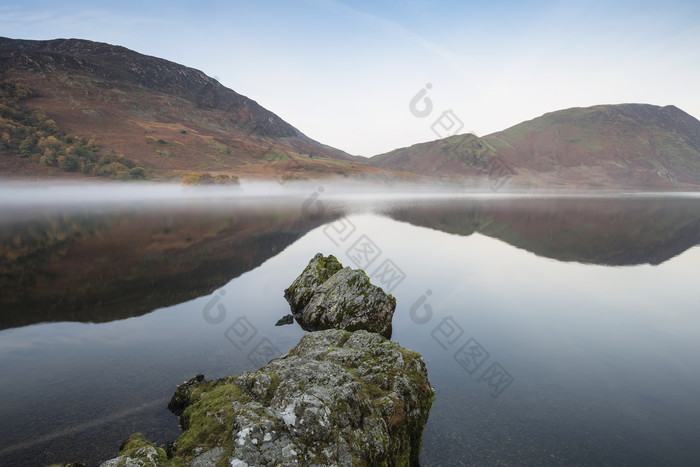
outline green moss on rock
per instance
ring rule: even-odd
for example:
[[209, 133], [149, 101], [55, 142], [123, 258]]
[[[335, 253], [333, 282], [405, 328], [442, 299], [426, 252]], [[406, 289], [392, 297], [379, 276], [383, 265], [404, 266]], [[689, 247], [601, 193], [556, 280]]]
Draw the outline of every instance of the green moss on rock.
[[173, 457], [167, 460], [164, 453], [138, 435], [131, 437], [109, 467], [117, 466], [119, 462], [150, 455], [154, 465], [242, 465], [235, 462], [244, 462], [248, 465], [417, 465], [423, 432], [434, 396], [423, 360], [419, 354], [405, 349], [375, 333], [364, 331], [325, 330], [306, 334], [290, 352], [256, 371], [212, 381], [197, 377], [179, 387], [170, 405], [179, 411], [184, 431], [175, 444]]
[[139, 433], [134, 433], [120, 446], [119, 456], [104, 463], [100, 467], [115, 467], [132, 466], [155, 467], [178, 465], [169, 460], [165, 452], [162, 448], [156, 447], [152, 442], [148, 441]]
[[337, 272], [343, 268], [341, 263], [333, 255], [325, 256], [318, 252], [310, 261], [300, 275], [284, 292], [284, 296], [290, 304], [293, 312], [301, 311], [306, 305], [311, 298], [316, 288], [322, 284]]
[[137, 434], [122, 446], [119, 457], [106, 462], [103, 467], [124, 465], [181, 466], [198, 467], [220, 465], [256, 466], [261, 465], [348, 465], [405, 466], [418, 464], [423, 432], [434, 397], [434, 390], [428, 380], [426, 367], [421, 356], [386, 339], [391, 333], [391, 320], [396, 304], [395, 298], [370, 283], [364, 271], [345, 268], [332, 256], [317, 254], [304, 271], [284, 293], [300, 322], [326, 329], [306, 334], [289, 353], [256, 370], [210, 382], [201, 374], [179, 386], [168, 406], [180, 419], [183, 433], [174, 445], [171, 458]]
[[295, 318], [303, 329], [311, 331], [327, 329], [344, 329], [349, 331], [364, 330], [378, 333], [387, 338], [391, 337], [393, 316], [396, 306], [396, 301], [394, 297], [385, 293], [381, 288], [371, 284], [370, 279], [364, 271], [342, 266], [334, 256], [324, 257], [319, 253], [310, 262], [304, 271], [285, 291], [285, 297], [289, 303]]

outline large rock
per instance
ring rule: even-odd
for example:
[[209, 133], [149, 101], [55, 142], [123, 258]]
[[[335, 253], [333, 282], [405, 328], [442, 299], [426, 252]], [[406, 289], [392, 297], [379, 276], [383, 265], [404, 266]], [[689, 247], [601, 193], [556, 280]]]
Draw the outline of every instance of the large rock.
[[284, 292], [284, 295], [294, 313], [301, 312], [311, 299], [317, 288], [321, 285], [337, 272], [343, 269], [342, 265], [332, 254], [325, 258], [321, 253], [317, 253], [310, 261], [306, 267], [302, 272]]
[[285, 293], [296, 319], [307, 329], [336, 328], [308, 333], [290, 352], [255, 371], [208, 382], [200, 374], [179, 387], [168, 406], [179, 418], [183, 432], [166, 457], [164, 451], [138, 436], [132, 437], [121, 449], [118, 457], [106, 462], [103, 467], [127, 465], [208, 467], [224, 464], [239, 467], [266, 465], [283, 466], [347, 466], [364, 465], [401, 466], [418, 465], [422, 436], [434, 396], [422, 357], [386, 339], [391, 333], [391, 321], [396, 303], [394, 298], [371, 284], [364, 271], [345, 268], [332, 256], [317, 254]]
[[428, 418], [434, 394], [421, 356], [375, 334], [364, 331], [327, 330], [309, 333], [288, 353], [256, 371], [211, 382], [193, 380], [179, 388], [174, 398], [185, 431], [175, 445], [175, 455], [193, 465], [214, 465], [226, 454], [228, 466], [283, 465], [351, 466], [356, 465], [418, 465], [423, 430]]
[[350, 331], [365, 330], [378, 333], [387, 338], [391, 338], [392, 328], [392, 320], [396, 305], [396, 299], [371, 283], [364, 271], [342, 266], [334, 256], [323, 257], [319, 252], [309, 263], [302, 273], [285, 291], [285, 296], [297, 321], [304, 330], [342, 329]]

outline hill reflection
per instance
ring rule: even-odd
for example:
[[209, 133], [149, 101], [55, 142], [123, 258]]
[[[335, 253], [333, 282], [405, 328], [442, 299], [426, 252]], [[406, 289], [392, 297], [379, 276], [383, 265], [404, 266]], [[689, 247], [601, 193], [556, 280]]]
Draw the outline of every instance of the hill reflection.
[[136, 316], [212, 293], [215, 289], [273, 257], [314, 228], [336, 220], [347, 211], [370, 210], [394, 220], [462, 236], [480, 233], [549, 259], [615, 266], [661, 263], [700, 243], [700, 207], [697, 199], [677, 197], [613, 198], [520, 198], [516, 197], [464, 198], [421, 199], [365, 203], [356, 201], [327, 202], [325, 210], [309, 213], [300, 200], [251, 201], [156, 203], [102, 210], [95, 208], [61, 210], [54, 206], [37, 213], [26, 208], [5, 213], [0, 226], [0, 329], [51, 321], [105, 322]]
[[309, 231], [338, 217], [339, 213], [330, 211], [307, 213], [297, 202], [278, 202], [274, 205], [262, 203], [150, 205], [139, 208], [123, 208], [104, 211], [89, 209], [42, 213], [27, 217], [25, 212], [14, 214], [24, 219], [9, 223], [6, 216], [0, 229], [0, 287], [3, 291], [0, 301], [0, 329], [50, 321], [106, 322], [140, 315], [210, 293], [232, 279], [255, 268], [281, 251]]
[[477, 233], [498, 239], [541, 256], [561, 261], [574, 261], [584, 263], [615, 266], [646, 264], [658, 265], [700, 243], [700, 203], [698, 199], [677, 197], [563, 198], [514, 198], [505, 197], [486, 199], [435, 200], [418, 202], [410, 207], [387, 207], [382, 212], [392, 219], [449, 233], [465, 236]]

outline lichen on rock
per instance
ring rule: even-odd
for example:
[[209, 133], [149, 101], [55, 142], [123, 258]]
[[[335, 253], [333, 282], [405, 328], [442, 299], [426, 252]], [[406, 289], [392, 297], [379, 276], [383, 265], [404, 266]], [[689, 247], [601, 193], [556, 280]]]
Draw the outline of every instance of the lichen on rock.
[[318, 252], [301, 274], [285, 291], [285, 296], [298, 323], [306, 330], [341, 329], [352, 331], [361, 329], [379, 333], [387, 338], [391, 337], [393, 316], [396, 306], [396, 299], [371, 283], [364, 271], [343, 267], [333, 255], [326, 257]]
[[321, 253], [317, 253], [304, 270], [284, 292], [285, 297], [291, 306], [293, 313], [303, 310], [313, 295], [316, 289], [334, 274], [344, 268], [342, 265], [332, 254], [325, 258]]
[[[224, 448], [230, 465], [417, 465], [423, 431], [435, 393], [428, 380], [425, 365], [419, 354], [405, 349], [377, 334], [363, 331], [326, 330], [308, 333], [288, 354], [253, 372], [212, 382], [192, 382], [180, 387], [173, 399], [189, 398], [189, 404], [182, 413], [183, 425], [188, 427], [176, 444], [176, 456], [187, 459], [193, 458], [198, 452], [209, 452], [215, 448]], [[208, 425], [206, 437], [201, 432]], [[218, 424], [221, 430], [211, 429]]]

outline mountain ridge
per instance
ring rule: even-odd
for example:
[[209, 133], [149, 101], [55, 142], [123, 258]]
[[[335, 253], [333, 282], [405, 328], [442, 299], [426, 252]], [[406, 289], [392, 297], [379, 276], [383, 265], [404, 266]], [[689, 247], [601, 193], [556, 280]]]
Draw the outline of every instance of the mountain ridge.
[[[361, 163], [361, 158], [313, 140], [299, 130], [253, 100], [227, 88], [201, 71], [163, 59], [142, 54], [120, 46], [78, 39], [60, 39], [37, 41], [0, 38], [0, 71], [3, 79], [32, 89], [31, 96], [5, 102], [11, 107], [26, 109], [19, 121], [4, 122], [8, 141], [4, 152], [18, 154], [21, 139], [11, 140], [23, 118], [38, 111], [48, 116], [34, 125], [41, 126], [48, 117], [59, 129], [53, 135], [75, 135], [88, 140], [96, 136], [104, 150], [68, 166], [87, 174], [86, 167], [94, 162], [104, 168], [121, 154], [159, 179], [178, 177], [190, 171], [236, 174], [256, 178], [316, 178], [331, 175], [387, 178], [396, 175], [390, 170], [380, 170]], [[7, 174], [28, 173], [41, 177], [62, 175], [57, 158], [67, 156], [65, 145], [55, 148], [55, 154], [40, 161], [44, 148], [37, 148], [38, 139], [49, 134], [35, 131], [32, 149], [20, 160], [0, 157], [0, 172]], [[404, 178], [417, 178], [411, 174], [403, 174]], [[29, 134], [25, 127], [22, 139]]]
[[382, 167], [409, 170], [415, 167], [441, 177], [463, 176], [470, 177], [483, 175], [489, 171], [490, 162], [498, 159], [513, 170], [512, 178], [515, 186], [565, 186], [673, 188], [700, 185], [700, 121], [673, 105], [659, 106], [648, 104], [604, 104], [590, 107], [576, 107], [554, 111], [480, 138], [470, 134], [459, 135], [398, 149], [372, 157], [370, 163]]
[[0, 74], [2, 78], [0, 111], [0, 154], [20, 157], [0, 157], [0, 171], [4, 176], [44, 178], [82, 174], [123, 179], [143, 177], [170, 180], [195, 172], [284, 180], [314, 179], [332, 176], [351, 177], [380, 181], [432, 179], [465, 186], [482, 186], [484, 182], [515, 188], [582, 188], [693, 189], [700, 186], [700, 121], [676, 107], [645, 104], [610, 104], [553, 111], [482, 138], [467, 133], [399, 149], [365, 159], [315, 141], [255, 101], [222, 85], [202, 71], [115, 45], [79, 39], [25, 40], [0, 37]]
[[139, 53], [121, 46], [75, 38], [39, 41], [27, 40], [18, 40], [0, 37], [0, 50], [15, 50], [5, 60], [8, 66], [23, 66], [29, 69], [54, 71], [50, 68], [65, 68], [83, 71], [87, 69], [95, 76], [115, 82], [136, 84], [166, 94], [170, 94], [191, 100], [202, 108], [224, 110], [231, 112], [239, 112], [246, 111], [266, 117], [271, 125], [253, 129], [255, 133], [265, 136], [292, 137], [306, 136], [300, 131], [260, 105], [255, 101], [224, 86], [199, 70], [164, 59]]

